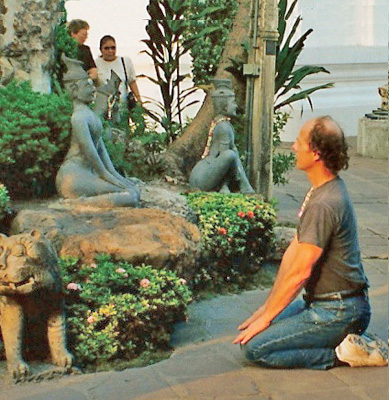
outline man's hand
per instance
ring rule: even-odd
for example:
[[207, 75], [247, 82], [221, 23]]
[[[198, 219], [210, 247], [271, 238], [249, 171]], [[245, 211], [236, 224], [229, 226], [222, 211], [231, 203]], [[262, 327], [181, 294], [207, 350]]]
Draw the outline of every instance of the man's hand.
[[259, 318], [254, 321], [235, 338], [234, 343], [235, 344], [239, 343], [243, 345], [245, 344], [254, 337], [254, 336], [263, 331], [270, 326], [270, 321], [268, 321], [262, 318]]
[[241, 324], [238, 327], [239, 330], [243, 330], [245, 329], [252, 323], [262, 315], [264, 311], [264, 306], [262, 306], [247, 319]]

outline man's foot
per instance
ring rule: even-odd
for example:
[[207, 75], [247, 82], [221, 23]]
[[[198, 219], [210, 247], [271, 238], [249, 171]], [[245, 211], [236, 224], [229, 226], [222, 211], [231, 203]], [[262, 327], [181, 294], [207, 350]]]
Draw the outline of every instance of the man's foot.
[[356, 334], [350, 334], [337, 346], [335, 350], [337, 357], [339, 360], [348, 364], [352, 367], [371, 366], [383, 366], [388, 365], [388, 345], [381, 339], [375, 335], [365, 333], [361, 336]]

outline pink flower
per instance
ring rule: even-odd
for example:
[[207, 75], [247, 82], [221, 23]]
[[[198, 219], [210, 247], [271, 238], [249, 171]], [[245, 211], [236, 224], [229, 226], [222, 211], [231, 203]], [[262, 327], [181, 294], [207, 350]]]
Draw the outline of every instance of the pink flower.
[[227, 233], [227, 229], [223, 227], [222, 227], [218, 229], [218, 233], [222, 235], [226, 235]]
[[123, 274], [127, 271], [123, 268], [118, 268], [117, 267], [116, 272], [120, 274]]
[[187, 284], [187, 281], [185, 279], [181, 278], [179, 279], [179, 283], [183, 285]]
[[140, 285], [142, 288], [146, 288], [150, 285], [150, 281], [146, 278], [145, 278], [140, 281]]
[[81, 290], [81, 286], [79, 284], [72, 282], [67, 285], [67, 289], [73, 291], [77, 291]]
[[97, 264], [95, 263], [91, 263], [90, 266], [90, 268], [94, 269], [97, 268]]
[[255, 216], [254, 212], [252, 211], [248, 211], [247, 213], [247, 217], [250, 218], [254, 218]]
[[91, 315], [91, 316], [88, 317], [87, 322], [90, 324], [94, 323], [95, 321], [96, 323], [96, 319], [95, 317]]
[[240, 211], [236, 214], [240, 217], [243, 218], [247, 215], [243, 212], [241, 211]]

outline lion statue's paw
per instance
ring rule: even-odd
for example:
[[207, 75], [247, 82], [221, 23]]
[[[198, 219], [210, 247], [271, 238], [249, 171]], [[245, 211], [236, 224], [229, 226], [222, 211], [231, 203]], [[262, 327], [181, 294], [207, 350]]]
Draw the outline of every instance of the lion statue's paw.
[[70, 370], [73, 364], [73, 358], [72, 354], [67, 351], [64, 351], [60, 353], [53, 356], [53, 363], [59, 367], [63, 368], [67, 370]]
[[25, 378], [29, 375], [30, 371], [28, 366], [25, 362], [21, 361], [18, 362], [12, 365], [12, 363], [7, 365], [9, 373], [14, 380], [14, 381], [19, 382], [25, 380]]

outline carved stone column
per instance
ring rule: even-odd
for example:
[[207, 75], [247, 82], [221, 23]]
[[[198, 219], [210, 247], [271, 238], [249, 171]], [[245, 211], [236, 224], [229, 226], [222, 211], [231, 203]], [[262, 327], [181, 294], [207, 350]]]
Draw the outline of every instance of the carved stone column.
[[31, 80], [33, 89], [42, 92], [50, 92], [51, 88], [50, 79], [50, 71], [54, 62], [54, 29], [60, 17], [61, 2], [56, 0], [0, 0], [0, 84], [4, 85], [14, 78], [21, 80]]

